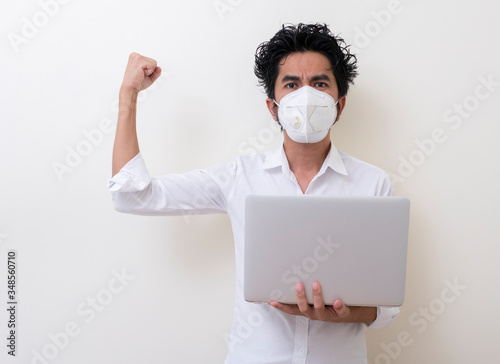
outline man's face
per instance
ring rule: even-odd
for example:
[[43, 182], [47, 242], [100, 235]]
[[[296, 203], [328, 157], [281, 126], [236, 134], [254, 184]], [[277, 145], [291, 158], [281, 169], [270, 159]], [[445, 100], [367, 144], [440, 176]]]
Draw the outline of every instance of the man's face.
[[[279, 71], [275, 84], [275, 99], [278, 104], [281, 102], [282, 97], [298, 89], [303, 86], [309, 86], [326, 93], [330, 95], [336, 100], [338, 100], [338, 87], [332, 70], [330, 62], [327, 57], [320, 53], [314, 52], [299, 52], [291, 54], [280, 62]], [[272, 99], [267, 99], [266, 102], [274, 120], [278, 121], [277, 108]], [[339, 100], [338, 116], [339, 118], [345, 103], [345, 96]]]

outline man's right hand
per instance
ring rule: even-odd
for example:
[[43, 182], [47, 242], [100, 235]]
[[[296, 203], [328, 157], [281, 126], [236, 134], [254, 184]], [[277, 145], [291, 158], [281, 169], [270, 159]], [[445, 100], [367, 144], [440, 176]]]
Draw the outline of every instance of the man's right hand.
[[147, 88], [158, 79], [161, 74], [161, 68], [157, 66], [157, 62], [153, 59], [146, 57], [134, 52], [130, 54], [123, 81], [120, 92], [131, 93], [137, 94], [141, 91]]

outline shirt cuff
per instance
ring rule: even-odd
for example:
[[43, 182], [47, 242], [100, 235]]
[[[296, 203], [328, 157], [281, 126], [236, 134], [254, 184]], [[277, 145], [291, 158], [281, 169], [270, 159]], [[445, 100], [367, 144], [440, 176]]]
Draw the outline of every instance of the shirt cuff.
[[399, 314], [400, 311], [398, 307], [377, 307], [377, 318], [372, 322], [365, 326], [371, 329], [378, 329], [382, 328], [387, 327], [392, 324], [392, 323], [396, 318]]
[[140, 152], [136, 156], [129, 161], [117, 174], [108, 180], [108, 191], [113, 192], [119, 191], [122, 192], [143, 191], [150, 183], [151, 179], [145, 163]]

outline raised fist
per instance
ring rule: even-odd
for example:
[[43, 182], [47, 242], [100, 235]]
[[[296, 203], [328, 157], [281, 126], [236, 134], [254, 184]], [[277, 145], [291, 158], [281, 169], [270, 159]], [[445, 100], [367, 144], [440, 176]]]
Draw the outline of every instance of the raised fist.
[[161, 68], [157, 66], [157, 62], [153, 59], [146, 57], [134, 52], [130, 54], [123, 81], [122, 86], [121, 85], [123, 91], [132, 92], [139, 92], [149, 87], [161, 74]]

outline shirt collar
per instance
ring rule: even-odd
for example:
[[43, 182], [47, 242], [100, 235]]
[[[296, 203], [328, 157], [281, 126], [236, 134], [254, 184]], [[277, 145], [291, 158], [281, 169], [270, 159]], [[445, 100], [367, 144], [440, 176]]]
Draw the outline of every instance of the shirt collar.
[[330, 151], [328, 155], [327, 156], [325, 161], [328, 162], [328, 166], [335, 171], [343, 175], [348, 176], [348, 173], [346, 169], [345, 165], [339, 152], [336, 148], [332, 142]]
[[[348, 174], [341, 156], [339, 152], [336, 148], [332, 142], [330, 150], [325, 160], [321, 169], [324, 173], [324, 168], [330, 168], [336, 172], [343, 175], [348, 175]], [[261, 168], [264, 169], [270, 169], [278, 167], [285, 166], [288, 168], [288, 160], [287, 160], [283, 145], [279, 149], [268, 153], [265, 155], [265, 159], [262, 163]]]

